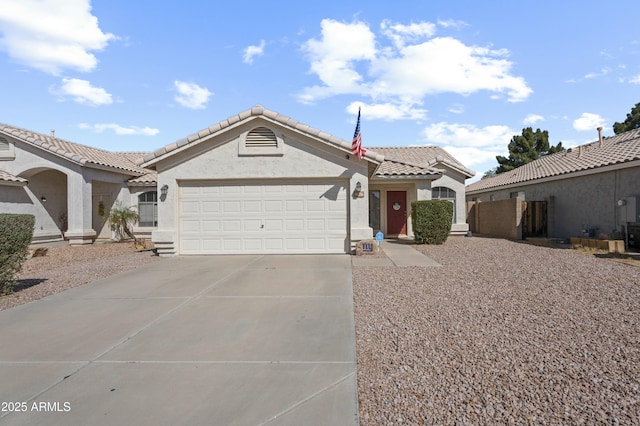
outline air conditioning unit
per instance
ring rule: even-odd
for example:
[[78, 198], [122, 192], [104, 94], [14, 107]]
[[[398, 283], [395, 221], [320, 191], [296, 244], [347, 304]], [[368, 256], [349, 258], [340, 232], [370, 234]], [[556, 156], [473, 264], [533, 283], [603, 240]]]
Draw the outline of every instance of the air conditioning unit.
[[620, 218], [622, 223], [629, 223], [640, 222], [640, 197], [627, 197], [620, 199], [617, 203], [620, 209], [621, 214]]

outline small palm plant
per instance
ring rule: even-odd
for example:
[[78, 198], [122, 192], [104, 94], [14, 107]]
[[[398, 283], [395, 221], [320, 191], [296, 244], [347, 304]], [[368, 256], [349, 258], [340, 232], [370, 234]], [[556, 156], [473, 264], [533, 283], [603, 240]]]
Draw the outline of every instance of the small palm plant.
[[123, 206], [121, 202], [117, 202], [115, 206], [111, 210], [109, 216], [109, 220], [111, 224], [111, 228], [115, 232], [116, 236], [120, 242], [128, 238], [135, 239], [135, 237], [131, 229], [131, 227], [139, 222], [140, 217], [134, 206]]

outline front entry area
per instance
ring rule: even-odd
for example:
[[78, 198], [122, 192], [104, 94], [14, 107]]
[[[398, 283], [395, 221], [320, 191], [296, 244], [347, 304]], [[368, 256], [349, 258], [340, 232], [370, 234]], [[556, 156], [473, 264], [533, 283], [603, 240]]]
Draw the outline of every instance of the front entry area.
[[181, 182], [179, 195], [180, 217], [180, 254], [262, 254], [295, 253], [299, 254], [344, 253], [348, 251], [347, 180], [321, 181], [313, 180], [285, 181], [277, 180], [272, 182], [258, 181], [211, 181]]
[[407, 214], [408, 210], [407, 205], [407, 195], [406, 191], [387, 191], [387, 234], [392, 235], [403, 235], [407, 234]]

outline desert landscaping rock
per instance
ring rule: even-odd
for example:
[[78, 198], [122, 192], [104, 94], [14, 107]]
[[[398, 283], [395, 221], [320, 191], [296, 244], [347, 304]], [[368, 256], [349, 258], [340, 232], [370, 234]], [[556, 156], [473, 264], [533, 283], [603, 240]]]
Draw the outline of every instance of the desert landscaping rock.
[[362, 425], [413, 424], [454, 424], [467, 425], [516, 424], [640, 424], [640, 268], [569, 250], [551, 249], [497, 239], [452, 237], [443, 245], [415, 247], [444, 266], [440, 268], [375, 268], [353, 267], [360, 415]]
[[[545, 425], [587, 424], [640, 425], [640, 267], [571, 250], [540, 247], [498, 239], [451, 237], [441, 246], [414, 246], [443, 267], [353, 266], [353, 272], [359, 409], [361, 425], [417, 424], [468, 425], [520, 424]], [[136, 251], [131, 243], [50, 248], [46, 256], [27, 260], [20, 277], [28, 287], [0, 299], [1, 310], [150, 262], [163, 261], [148, 251]]]

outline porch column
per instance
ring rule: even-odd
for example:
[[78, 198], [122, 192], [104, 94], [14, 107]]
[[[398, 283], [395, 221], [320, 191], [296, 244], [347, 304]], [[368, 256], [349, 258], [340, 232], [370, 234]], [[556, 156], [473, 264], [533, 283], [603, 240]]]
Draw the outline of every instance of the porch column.
[[69, 240], [69, 244], [74, 245], [87, 244], [91, 244], [96, 237], [96, 232], [92, 228], [92, 183], [86, 180], [82, 173], [69, 173], [67, 180], [67, 207], [68, 229], [65, 235]]

